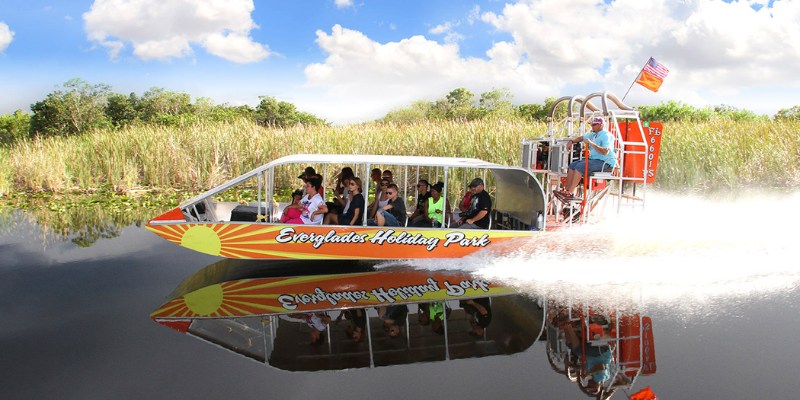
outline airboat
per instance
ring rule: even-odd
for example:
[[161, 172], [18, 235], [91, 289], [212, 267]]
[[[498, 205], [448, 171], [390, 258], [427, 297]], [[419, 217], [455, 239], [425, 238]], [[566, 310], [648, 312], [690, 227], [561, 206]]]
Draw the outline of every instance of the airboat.
[[[521, 166], [506, 166], [473, 158], [351, 154], [300, 154], [283, 157], [256, 168], [188, 200], [148, 222], [147, 229], [167, 240], [195, 251], [230, 258], [261, 259], [350, 259], [354, 260], [437, 259], [461, 258], [476, 253], [513, 251], [546, 231], [587, 222], [607, 206], [598, 208], [609, 196], [617, 212], [624, 206], [644, 207], [645, 187], [655, 179], [662, 127], [659, 123], [641, 123], [638, 112], [618, 100], [612, 93], [605, 92], [557, 99], [550, 109], [547, 132], [540, 138], [523, 140], [521, 144]], [[419, 195], [415, 188], [419, 179], [443, 183], [442, 195], [453, 207], [452, 214], [439, 226], [409, 226], [408, 218], [398, 226], [369, 226], [366, 212], [356, 225], [288, 224], [281, 221], [281, 215], [290, 196], [285, 185], [307, 166], [312, 166], [328, 179], [322, 187], [332, 187], [331, 177], [346, 165], [364, 180], [364, 196], [372, 196], [378, 189], [367, 178], [373, 168], [390, 169], [396, 173], [396, 183], [409, 211]], [[602, 117], [613, 137], [619, 169], [586, 177], [576, 200], [563, 201], [552, 195], [566, 177], [568, 164], [580, 156], [580, 150], [571, 145], [570, 138], [588, 132], [587, 120]], [[459, 229], [456, 223], [460, 210], [456, 208], [473, 178], [481, 178], [492, 200], [488, 229]]]

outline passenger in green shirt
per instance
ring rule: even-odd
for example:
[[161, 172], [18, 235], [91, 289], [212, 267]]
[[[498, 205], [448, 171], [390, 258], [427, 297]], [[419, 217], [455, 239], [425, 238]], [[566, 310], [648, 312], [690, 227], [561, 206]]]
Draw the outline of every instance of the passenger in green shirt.
[[418, 222], [415, 226], [422, 227], [441, 227], [444, 225], [444, 221], [449, 221], [451, 217], [450, 214], [450, 204], [443, 198], [442, 193], [444, 184], [442, 182], [438, 182], [430, 188], [430, 196], [424, 204], [424, 209], [422, 213], [422, 220]]

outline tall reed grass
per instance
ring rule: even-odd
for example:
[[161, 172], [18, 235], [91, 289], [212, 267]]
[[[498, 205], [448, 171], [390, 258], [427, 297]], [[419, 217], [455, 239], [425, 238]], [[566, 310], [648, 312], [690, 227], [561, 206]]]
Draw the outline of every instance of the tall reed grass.
[[[501, 164], [520, 165], [519, 143], [524, 138], [541, 137], [546, 130], [546, 125], [515, 120], [439, 121], [409, 123], [367, 123], [342, 126], [300, 126], [288, 128], [266, 128], [245, 120], [231, 123], [201, 123], [180, 127], [140, 126], [119, 130], [103, 130], [80, 136], [25, 140], [0, 151], [0, 193], [48, 191], [54, 192], [85, 191], [109, 186], [121, 192], [139, 188], [174, 189], [194, 191], [206, 189], [281, 156], [304, 153], [384, 154], [474, 157]], [[737, 188], [743, 185], [788, 186], [800, 183], [800, 125], [796, 122], [778, 122], [760, 121], [747, 122], [715, 121], [717, 122], [665, 123], [657, 185], [667, 189]], [[296, 176], [286, 176], [284, 185], [293, 185]]]
[[792, 188], [800, 184], [800, 121], [746, 121], [718, 120], [706, 122], [682, 122], [665, 124], [661, 150], [657, 183], [659, 187], [675, 190], [689, 189], [702, 190], [738, 189], [743, 187], [768, 188]]

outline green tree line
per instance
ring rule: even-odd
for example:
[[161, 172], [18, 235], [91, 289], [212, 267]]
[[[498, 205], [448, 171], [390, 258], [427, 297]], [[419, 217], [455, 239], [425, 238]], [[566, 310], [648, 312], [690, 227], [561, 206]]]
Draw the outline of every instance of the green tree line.
[[137, 124], [150, 124], [171, 126], [204, 121], [232, 121], [242, 118], [251, 119], [265, 126], [285, 127], [300, 124], [328, 124], [325, 120], [306, 112], [299, 111], [294, 104], [266, 96], [259, 97], [260, 103], [255, 107], [245, 106], [217, 105], [207, 98], [198, 98], [193, 102], [189, 94], [169, 91], [162, 88], [154, 87], [140, 95], [133, 93], [126, 95], [112, 92], [111, 87], [105, 84], [91, 84], [81, 79], [76, 78], [68, 81], [39, 101], [30, 106], [31, 114], [18, 110], [13, 113], [0, 116], [0, 144], [9, 144], [24, 138], [38, 136], [62, 136], [80, 134], [97, 129], [116, 129]]
[[[472, 120], [496, 117], [505, 118], [514, 117], [533, 121], [546, 122], [550, 110], [557, 98], [548, 96], [541, 105], [536, 103], [513, 105], [511, 92], [506, 88], [489, 90], [477, 96], [466, 88], [461, 87], [451, 91], [440, 99], [430, 102], [421, 100], [413, 102], [409, 106], [393, 110], [384, 117], [382, 121], [403, 122], [430, 120]], [[769, 116], [757, 114], [749, 110], [740, 109], [727, 105], [721, 105], [697, 108], [678, 101], [671, 100], [659, 105], [637, 107], [642, 120], [653, 121], [669, 121], [706, 122], [720, 119], [742, 121], [768, 120]], [[772, 117], [776, 120], [800, 120], [800, 105], [789, 108], [782, 109]], [[566, 104], [562, 104], [556, 115], [563, 115], [566, 109]]]
[[[7, 145], [24, 138], [39, 136], [59, 136], [79, 134], [97, 129], [118, 129], [136, 124], [170, 126], [199, 122], [214, 122], [250, 119], [264, 126], [285, 127], [301, 124], [305, 125], [328, 124], [325, 120], [297, 109], [294, 104], [263, 95], [257, 106], [233, 106], [226, 104], [217, 105], [209, 98], [197, 98], [193, 103], [191, 95], [155, 87], [139, 95], [132, 93], [126, 95], [112, 92], [111, 87], [104, 84], [91, 84], [77, 77], [66, 82], [43, 99], [32, 104], [30, 113], [19, 110], [13, 113], [0, 116], [0, 145]], [[465, 87], [458, 87], [435, 101], [416, 100], [408, 106], [390, 111], [379, 121], [388, 122], [408, 122], [446, 120], [467, 121], [487, 118], [516, 119], [545, 122], [555, 97], [546, 98], [543, 103], [513, 104], [513, 96], [507, 88], [495, 89], [476, 95]], [[678, 101], [669, 101], [659, 105], [638, 107], [642, 120], [702, 122], [724, 119], [740, 121], [769, 120], [767, 116], [725, 105], [697, 108]], [[800, 120], [800, 105], [779, 110], [773, 117], [774, 120]]]

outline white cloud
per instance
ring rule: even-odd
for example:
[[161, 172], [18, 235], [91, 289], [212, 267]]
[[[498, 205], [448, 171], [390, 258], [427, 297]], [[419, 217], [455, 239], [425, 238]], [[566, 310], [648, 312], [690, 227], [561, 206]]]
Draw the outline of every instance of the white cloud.
[[[414, 100], [425, 98], [432, 100], [441, 97], [454, 88], [464, 86], [477, 93], [497, 87], [528, 87], [538, 92], [555, 90], [555, 86], [530, 79], [533, 75], [526, 66], [515, 63], [519, 56], [496, 50], [489, 56], [489, 60], [460, 57], [457, 44], [440, 44], [421, 36], [414, 36], [397, 42], [379, 43], [372, 40], [362, 33], [335, 25], [330, 34], [317, 30], [317, 43], [328, 55], [325, 62], [308, 65], [305, 70], [308, 86], [325, 90], [332, 99], [328, 104], [337, 104], [336, 117], [340, 120], [349, 120], [380, 117], [388, 111], [386, 103], [389, 98], [393, 103], [389, 107], [403, 106]], [[319, 114], [327, 117], [332, 112], [330, 108]]]
[[429, 33], [436, 35], [444, 34], [445, 33], [450, 32], [452, 28], [452, 24], [449, 22], [445, 22], [445, 23], [437, 25], [429, 30]]
[[445, 41], [447, 43], [456, 43], [464, 40], [464, 36], [457, 32], [452, 29], [458, 26], [458, 23], [454, 24], [448, 21], [442, 24], [440, 24], [430, 29], [429, 32], [434, 35], [444, 35]]
[[5, 50], [10, 44], [13, 40], [14, 32], [10, 30], [9, 26], [3, 22], [0, 22], [0, 53], [4, 52]]
[[334, 2], [337, 8], [343, 8], [352, 7], [353, 5], [353, 1], [351, 0], [334, 0]]
[[475, 5], [470, 11], [468, 17], [467, 16], [467, 21], [470, 26], [474, 24], [475, 22], [480, 20], [480, 10], [481, 10], [479, 5]]
[[117, 58], [128, 42], [132, 45], [134, 55], [144, 60], [162, 60], [185, 57], [193, 54], [192, 46], [196, 44], [212, 54], [236, 63], [248, 63], [260, 61], [272, 54], [266, 45], [255, 42], [249, 35], [251, 30], [258, 28], [251, 17], [254, 7], [253, 0], [172, 0], [168, 1], [154, 0], [95, 0], [90, 10], [83, 15], [88, 38], [106, 48], [112, 58]]
[[[800, 87], [796, 71], [800, 59], [800, 1], [758, 1], [686, 0], [679, 2], [664, 0], [617, 0], [608, 4], [594, 0], [525, 0], [505, 5], [501, 12], [484, 12], [480, 18], [493, 32], [510, 36], [509, 40], [497, 41], [479, 58], [463, 56], [454, 41], [440, 44], [421, 36], [413, 36], [394, 42], [380, 43], [359, 32], [335, 25], [330, 32], [317, 31], [317, 45], [328, 55], [324, 62], [307, 65], [305, 72], [308, 85], [323, 91], [335, 99], [353, 99], [349, 110], [343, 106], [344, 119], [357, 118], [358, 108], [365, 110], [363, 118], [382, 116], [390, 106], [403, 106], [414, 100], [438, 98], [456, 87], [464, 86], [477, 93], [496, 87], [509, 87], [518, 102], [529, 101], [540, 102], [546, 97], [587, 94], [594, 91], [610, 90], [622, 96], [648, 57], [652, 56], [670, 68], [670, 73], [658, 94], [635, 85], [628, 100], [631, 104], [654, 104], [671, 98], [700, 106], [723, 103], [766, 113], [777, 111], [763, 109], [765, 102], [748, 100], [744, 93], [762, 93], [769, 88]], [[453, 23], [444, 23], [428, 30], [431, 35], [452, 33]], [[792, 106], [797, 99], [787, 99], [784, 107]], [[386, 106], [386, 99], [392, 99], [394, 103]]]

